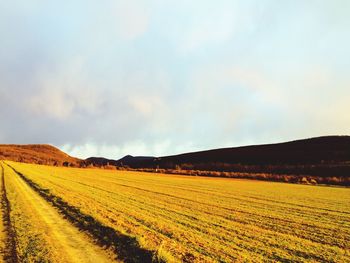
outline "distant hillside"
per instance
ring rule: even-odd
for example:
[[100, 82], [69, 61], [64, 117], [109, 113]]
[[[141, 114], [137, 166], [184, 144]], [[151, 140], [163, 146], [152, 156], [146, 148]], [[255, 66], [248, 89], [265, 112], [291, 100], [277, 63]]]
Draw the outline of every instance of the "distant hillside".
[[302, 174], [332, 176], [350, 176], [350, 136], [327, 136], [282, 143], [250, 146], [218, 149], [212, 150], [189, 153], [171, 156], [149, 158], [142, 158], [129, 156], [117, 161], [117, 166], [122, 164], [133, 168], [154, 168], [193, 170], [205, 170], [247, 172], [264, 172], [273, 173]]
[[86, 159], [85, 158], [84, 162], [86, 166], [92, 165], [98, 167], [109, 165], [119, 166], [118, 165], [118, 161], [101, 157], [90, 157]]
[[91, 157], [84, 160], [84, 164], [87, 166], [92, 165], [98, 167], [110, 165], [117, 166], [130, 166], [128, 167], [136, 166], [140, 165], [140, 161], [151, 162], [156, 158], [154, 157], [148, 157], [140, 156], [136, 157], [129, 155], [126, 156], [118, 160], [109, 159], [101, 157]]
[[30, 163], [63, 166], [79, 166], [81, 161], [80, 159], [72, 157], [63, 152], [56, 148], [50, 145], [33, 144], [31, 145], [0, 145], [0, 159], [7, 160]]
[[184, 163], [188, 162], [193, 163], [213, 163], [217, 162], [230, 163], [235, 163], [263, 165], [270, 164], [298, 164], [329, 163], [350, 162], [350, 136], [327, 136], [281, 143], [273, 144], [246, 146], [242, 147], [228, 148], [189, 153], [165, 157], [160, 158], [160, 163], [165, 163], [169, 161], [174, 161], [177, 163]]

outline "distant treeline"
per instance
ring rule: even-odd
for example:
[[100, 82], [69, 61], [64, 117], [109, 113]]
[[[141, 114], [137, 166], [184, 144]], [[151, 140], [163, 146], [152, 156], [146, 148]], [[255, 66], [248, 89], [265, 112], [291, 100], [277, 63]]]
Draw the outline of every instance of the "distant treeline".
[[320, 184], [335, 185], [350, 186], [350, 177], [332, 176], [319, 176], [303, 174], [279, 174], [273, 173], [243, 172], [234, 172], [199, 170], [192, 170], [170, 169], [162, 169], [142, 168], [136, 169], [120, 167], [116, 169], [124, 169], [145, 172], [159, 173], [170, 174], [187, 175], [192, 176], [200, 176], [217, 177], [230, 178], [251, 179], [267, 181], [284, 182], [291, 183], [310, 184], [315, 185]]
[[215, 171], [220, 172], [229, 172], [252, 173], [266, 173], [275, 174], [298, 175], [305, 175], [323, 177], [335, 176], [340, 177], [350, 177], [350, 163], [336, 164], [329, 163], [313, 164], [303, 164], [293, 165], [289, 164], [273, 165], [257, 165], [239, 164], [217, 163], [206, 163], [190, 164], [186, 163], [182, 164], [166, 163], [162, 165], [157, 165], [149, 167], [131, 167], [134, 168], [143, 168], [162, 169], [185, 170]]
[[175, 165], [169, 163], [166, 167], [162, 166], [148, 167], [132, 167], [125, 165], [120, 165], [118, 166], [107, 163], [103, 165], [90, 164], [86, 166], [82, 168], [99, 168], [104, 169], [136, 171], [145, 172], [182, 175], [195, 176], [204, 176], [213, 177], [232, 178], [251, 179], [269, 181], [294, 183], [309, 184], [320, 184], [335, 185], [350, 186], [350, 166], [345, 164], [343, 165], [330, 165], [322, 164], [318, 166], [316, 165], [301, 165], [295, 166], [291, 165], [281, 166], [274, 166], [270, 165], [266, 166], [240, 165], [217, 164], [213, 165], [207, 164], [198, 164], [200, 165], [190, 164]]
[[97, 161], [111, 164], [121, 167], [142, 170], [158, 171], [162, 170], [168, 173], [178, 173], [192, 175], [198, 175], [228, 177], [240, 177], [265, 180], [294, 182], [309, 181], [320, 183], [348, 185], [350, 174], [350, 136], [326, 136], [283, 143], [216, 149], [182, 154], [170, 156], [156, 157], [139, 157], [127, 156], [117, 161], [92, 159], [89, 161]]
[[152, 166], [148, 165], [143, 166], [135, 165], [131, 166], [122, 164], [108, 163], [88, 163], [83, 161], [77, 162], [69, 162], [67, 161], [59, 162], [51, 160], [41, 160], [34, 162], [31, 160], [25, 160], [19, 157], [16, 161], [41, 164], [46, 165], [61, 166], [83, 168], [95, 168], [115, 170], [125, 170], [171, 174], [187, 175], [192, 176], [201, 176], [218, 177], [235, 178], [250, 179], [281, 182], [309, 184], [322, 184], [350, 186], [350, 163], [336, 164], [329, 163], [297, 165], [252, 165], [242, 164], [212, 163], [205, 163], [191, 164], [187, 163], [181, 164], [175, 164], [171, 162], [162, 163], [162, 165], [155, 164]]

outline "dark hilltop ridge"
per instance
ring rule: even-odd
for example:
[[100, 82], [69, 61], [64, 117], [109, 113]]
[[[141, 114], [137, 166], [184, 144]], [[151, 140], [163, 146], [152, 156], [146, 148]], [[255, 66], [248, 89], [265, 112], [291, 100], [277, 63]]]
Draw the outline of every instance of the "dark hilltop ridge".
[[117, 161], [117, 164], [123, 163], [132, 167], [141, 167], [158, 165], [170, 168], [176, 165], [182, 165], [187, 164], [220, 168], [230, 167], [237, 164], [246, 165], [275, 165], [318, 164], [350, 164], [350, 136], [327, 136], [281, 143], [249, 146], [238, 147], [217, 149], [162, 157], [137, 157], [127, 156]]
[[314, 182], [350, 185], [350, 136], [325, 136], [282, 143], [226, 148], [203, 151], [160, 157], [150, 157], [146, 156], [136, 157], [128, 155], [119, 160], [115, 160], [98, 157], [91, 157], [85, 160], [72, 157], [49, 145], [0, 145], [0, 159], [4, 159], [32, 163], [61, 166], [84, 167], [97, 167], [113, 169], [130, 169], [154, 172], [158, 172], [193, 175], [248, 178], [267, 180], [294, 182], [304, 179], [308, 182]]
[[143, 162], [151, 162], [151, 164], [155, 158], [156, 160], [156, 157], [148, 157], [138, 156], [136, 157], [129, 155], [126, 156], [118, 160], [109, 159], [101, 157], [92, 157], [85, 159], [85, 163], [88, 167], [88, 165], [99, 166], [105, 166], [109, 165], [116, 166], [124, 167], [127, 166], [131, 168], [133, 167], [138, 168], [142, 167], [143, 166], [138, 166]]

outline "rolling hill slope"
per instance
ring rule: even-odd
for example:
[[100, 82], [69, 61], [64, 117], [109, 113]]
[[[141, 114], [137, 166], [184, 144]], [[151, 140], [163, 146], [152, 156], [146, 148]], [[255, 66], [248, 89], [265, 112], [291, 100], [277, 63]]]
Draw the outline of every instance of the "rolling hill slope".
[[326, 163], [341, 163], [350, 161], [350, 136], [330, 136], [326, 137], [320, 137], [302, 140], [298, 140], [289, 142], [273, 144], [259, 145], [220, 149], [197, 152], [164, 157], [160, 158], [159, 162], [164, 163], [169, 161], [173, 161], [177, 163], [204, 163], [213, 163], [217, 162], [261, 165], [272, 164], [303, 164]]
[[134, 168], [158, 168], [173, 169], [178, 168], [188, 170], [204, 170], [223, 171], [276, 173], [295, 174], [303, 174], [327, 176], [350, 176], [350, 136], [327, 136], [281, 143], [229, 148], [211, 150], [161, 157], [137, 157], [127, 156], [115, 162], [118, 165], [125, 165]]
[[4, 144], [0, 146], [0, 160], [9, 160], [28, 163], [43, 164], [61, 166], [79, 166], [82, 160], [72, 157], [56, 148], [50, 145], [41, 144], [21, 145], [14, 145]]

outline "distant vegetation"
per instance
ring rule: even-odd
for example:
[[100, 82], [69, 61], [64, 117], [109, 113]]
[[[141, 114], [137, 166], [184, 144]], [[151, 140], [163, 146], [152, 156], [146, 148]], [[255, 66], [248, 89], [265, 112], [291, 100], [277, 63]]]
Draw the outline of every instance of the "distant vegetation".
[[[61, 215], [93, 238], [98, 245], [111, 249], [115, 254], [116, 259], [126, 262], [278, 262], [350, 262], [350, 189], [344, 188], [311, 186], [216, 178], [195, 177], [97, 169], [77, 169], [6, 162], [5, 167], [6, 187], [13, 189], [12, 184], [24, 184], [49, 204], [57, 208]], [[35, 206], [39, 201], [27, 200], [16, 205], [27, 207], [28, 203]], [[30, 191], [22, 188], [22, 195], [16, 198], [26, 198]], [[10, 195], [10, 201], [16, 197]], [[70, 238], [75, 240], [75, 234]], [[80, 259], [84, 261], [84, 254]]]
[[234, 172], [199, 170], [184, 170], [180, 168], [176, 169], [159, 169], [141, 168], [136, 169], [127, 169], [131, 170], [143, 172], [158, 173], [173, 174], [182, 175], [197, 176], [218, 177], [228, 178], [249, 179], [280, 182], [314, 185], [320, 184], [335, 185], [350, 186], [350, 177], [339, 177], [335, 176], [331, 177], [323, 176], [313, 176], [300, 174], [296, 175], [288, 174], [261, 173], [251, 172]]

